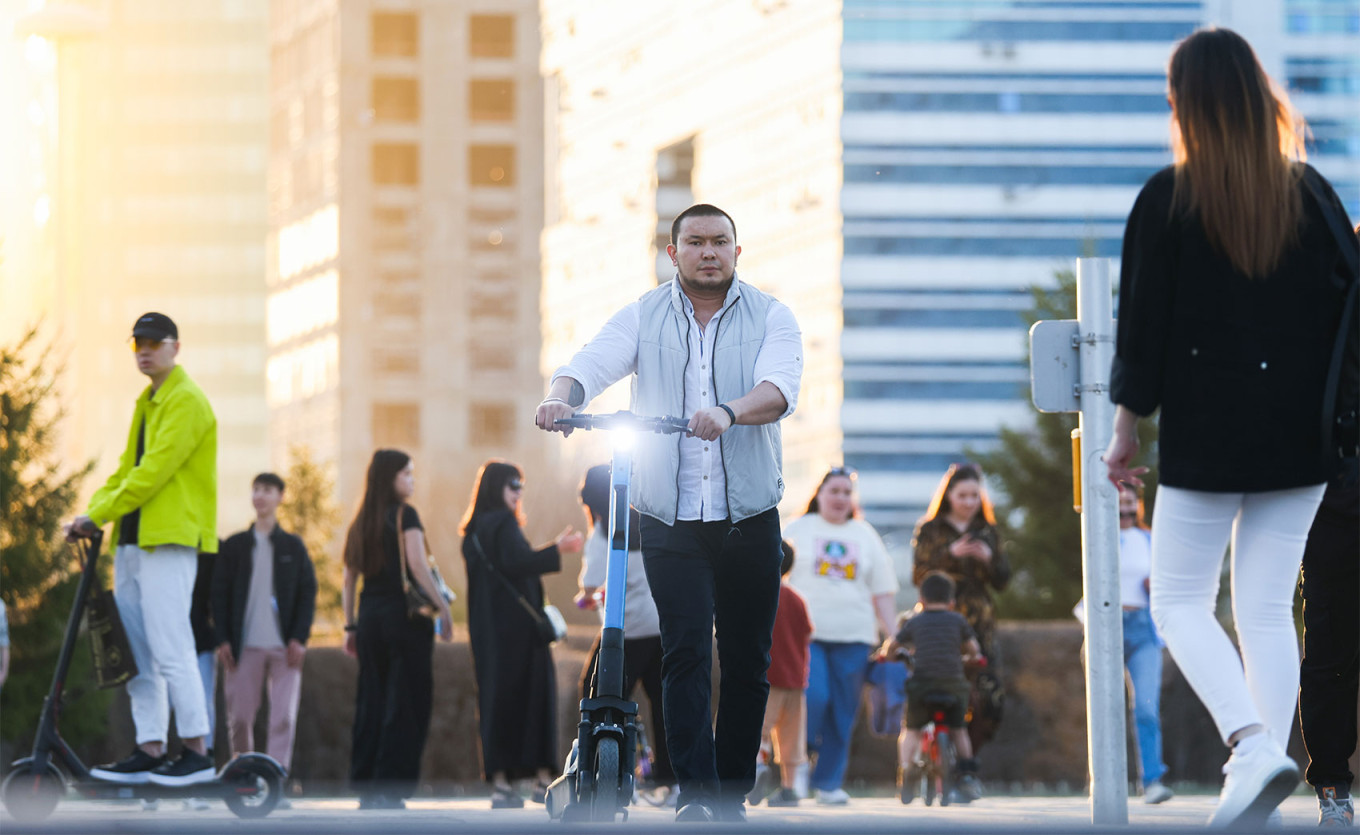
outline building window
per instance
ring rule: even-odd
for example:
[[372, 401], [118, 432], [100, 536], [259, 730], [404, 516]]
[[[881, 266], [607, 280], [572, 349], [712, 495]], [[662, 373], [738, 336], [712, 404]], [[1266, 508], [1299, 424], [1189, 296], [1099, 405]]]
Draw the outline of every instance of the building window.
[[512, 405], [501, 403], [473, 403], [469, 409], [470, 442], [473, 446], [497, 448], [507, 447], [513, 442], [514, 431], [512, 422], [514, 410]]
[[376, 57], [414, 57], [418, 55], [418, 41], [419, 31], [417, 15], [410, 13], [374, 13], [371, 20], [372, 54]]
[[511, 145], [469, 145], [469, 183], [474, 186], [510, 186], [515, 184], [515, 148]]
[[420, 117], [420, 92], [419, 83], [416, 79], [402, 78], [377, 77], [372, 80], [371, 101], [375, 119], [381, 122], [417, 122]]
[[514, 81], [507, 79], [474, 79], [469, 82], [469, 117], [475, 121], [509, 121], [514, 118], [515, 100]]
[[374, 372], [381, 375], [418, 375], [420, 370], [420, 358], [415, 348], [404, 350], [385, 350], [376, 352], [373, 358]]
[[373, 146], [372, 155], [372, 181], [378, 185], [402, 185], [411, 186], [419, 184], [419, 149], [415, 143], [380, 143]]
[[410, 249], [413, 243], [411, 211], [404, 207], [380, 207], [373, 208], [373, 247], [375, 251], [404, 251]]
[[469, 54], [476, 58], [514, 58], [514, 17], [509, 15], [472, 15], [470, 19]]
[[513, 292], [507, 292], [479, 289], [472, 291], [469, 307], [469, 317], [475, 321], [482, 321], [490, 319], [509, 321], [514, 320], [517, 312], [517, 300]]
[[420, 408], [418, 403], [400, 402], [398, 403], [374, 403], [372, 409], [372, 424], [373, 441], [376, 447], [402, 447], [411, 448], [420, 446]]

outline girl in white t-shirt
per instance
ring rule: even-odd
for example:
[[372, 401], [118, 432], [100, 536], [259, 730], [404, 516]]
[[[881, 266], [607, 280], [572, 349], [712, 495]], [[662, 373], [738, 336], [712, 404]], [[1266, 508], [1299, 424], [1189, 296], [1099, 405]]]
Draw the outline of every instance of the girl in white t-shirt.
[[855, 499], [855, 471], [839, 466], [828, 471], [809, 504], [806, 514], [789, 525], [784, 534], [795, 546], [799, 556], [789, 577], [789, 584], [805, 598], [814, 625], [807, 696], [809, 748], [818, 752], [810, 782], [819, 803], [840, 805], [849, 801], [842, 785], [848, 759], [849, 742], [860, 701], [869, 653], [884, 635], [892, 635], [898, 582], [893, 564], [877, 532], [860, 517]]

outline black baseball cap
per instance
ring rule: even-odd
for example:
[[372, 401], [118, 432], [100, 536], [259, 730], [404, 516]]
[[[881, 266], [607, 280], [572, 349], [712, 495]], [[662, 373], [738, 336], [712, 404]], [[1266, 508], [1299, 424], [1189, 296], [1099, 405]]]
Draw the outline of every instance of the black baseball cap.
[[132, 332], [133, 337], [147, 337], [158, 340], [173, 339], [178, 340], [177, 325], [167, 316], [157, 312], [149, 312], [138, 318], [133, 327]]

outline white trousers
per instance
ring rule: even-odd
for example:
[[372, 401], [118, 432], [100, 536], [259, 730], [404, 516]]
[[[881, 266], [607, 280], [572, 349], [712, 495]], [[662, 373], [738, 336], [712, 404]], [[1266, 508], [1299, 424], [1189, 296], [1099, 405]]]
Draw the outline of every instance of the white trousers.
[[197, 571], [197, 551], [189, 546], [158, 546], [149, 552], [134, 545], [120, 545], [116, 548], [114, 591], [117, 605], [139, 672], [127, 685], [136, 732], [136, 744], [167, 741], [170, 709], [175, 711], [177, 729], [181, 738], [207, 737], [210, 733], [204, 687], [199, 668], [190, 619], [192, 592]]
[[[1292, 604], [1306, 538], [1326, 485], [1321, 484], [1296, 489], [1251, 493], [1210, 493], [1163, 486], [1157, 491], [1152, 532], [1151, 609], [1158, 628], [1182, 673], [1212, 716], [1225, 743], [1232, 734], [1246, 726], [1262, 723], [1282, 748], [1286, 746], [1293, 721], [1299, 681], [1299, 653]], [[1241, 657], [1215, 616], [1222, 562], [1230, 538], [1232, 547], [1231, 582], [1233, 616]]]

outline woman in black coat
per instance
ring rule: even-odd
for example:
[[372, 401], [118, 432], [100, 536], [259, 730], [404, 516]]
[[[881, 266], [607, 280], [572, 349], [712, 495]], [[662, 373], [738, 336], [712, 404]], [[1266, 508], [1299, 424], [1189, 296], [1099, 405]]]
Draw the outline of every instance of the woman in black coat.
[[[1116, 352], [1110, 387], [1117, 407], [1113, 437], [1104, 457], [1112, 481], [1138, 484], [1136, 420], [1160, 408], [1160, 481], [1152, 533], [1151, 610], [1159, 631], [1232, 752], [1212, 826], [1257, 828], [1298, 783], [1297, 767], [1284, 751], [1294, 719], [1299, 662], [1292, 603], [1307, 531], [1339, 458], [1324, 434], [1324, 394], [1346, 281], [1338, 269], [1343, 246], [1354, 251], [1355, 242], [1335, 194], [1322, 176], [1302, 162], [1302, 127], [1244, 39], [1227, 29], [1198, 30], [1177, 47], [1167, 72], [1177, 164], [1151, 177], [1136, 201], [1125, 232]], [[1242, 657], [1213, 615], [1224, 552], [1231, 540], [1234, 623]], [[1344, 235], [1331, 231], [1334, 220], [1342, 220]]]
[[540, 576], [561, 570], [561, 553], [580, 552], [583, 538], [569, 527], [550, 545], [535, 550], [527, 541], [521, 527], [522, 472], [512, 464], [493, 461], [483, 465], [462, 529], [462, 549], [467, 571], [468, 624], [478, 693], [479, 726], [483, 772], [492, 789], [491, 808], [520, 808], [524, 802], [510, 781], [537, 778], [537, 801], [560, 763], [557, 750], [555, 666], [550, 649], [541, 639], [535, 621], [520, 599], [539, 611], [545, 602]]

